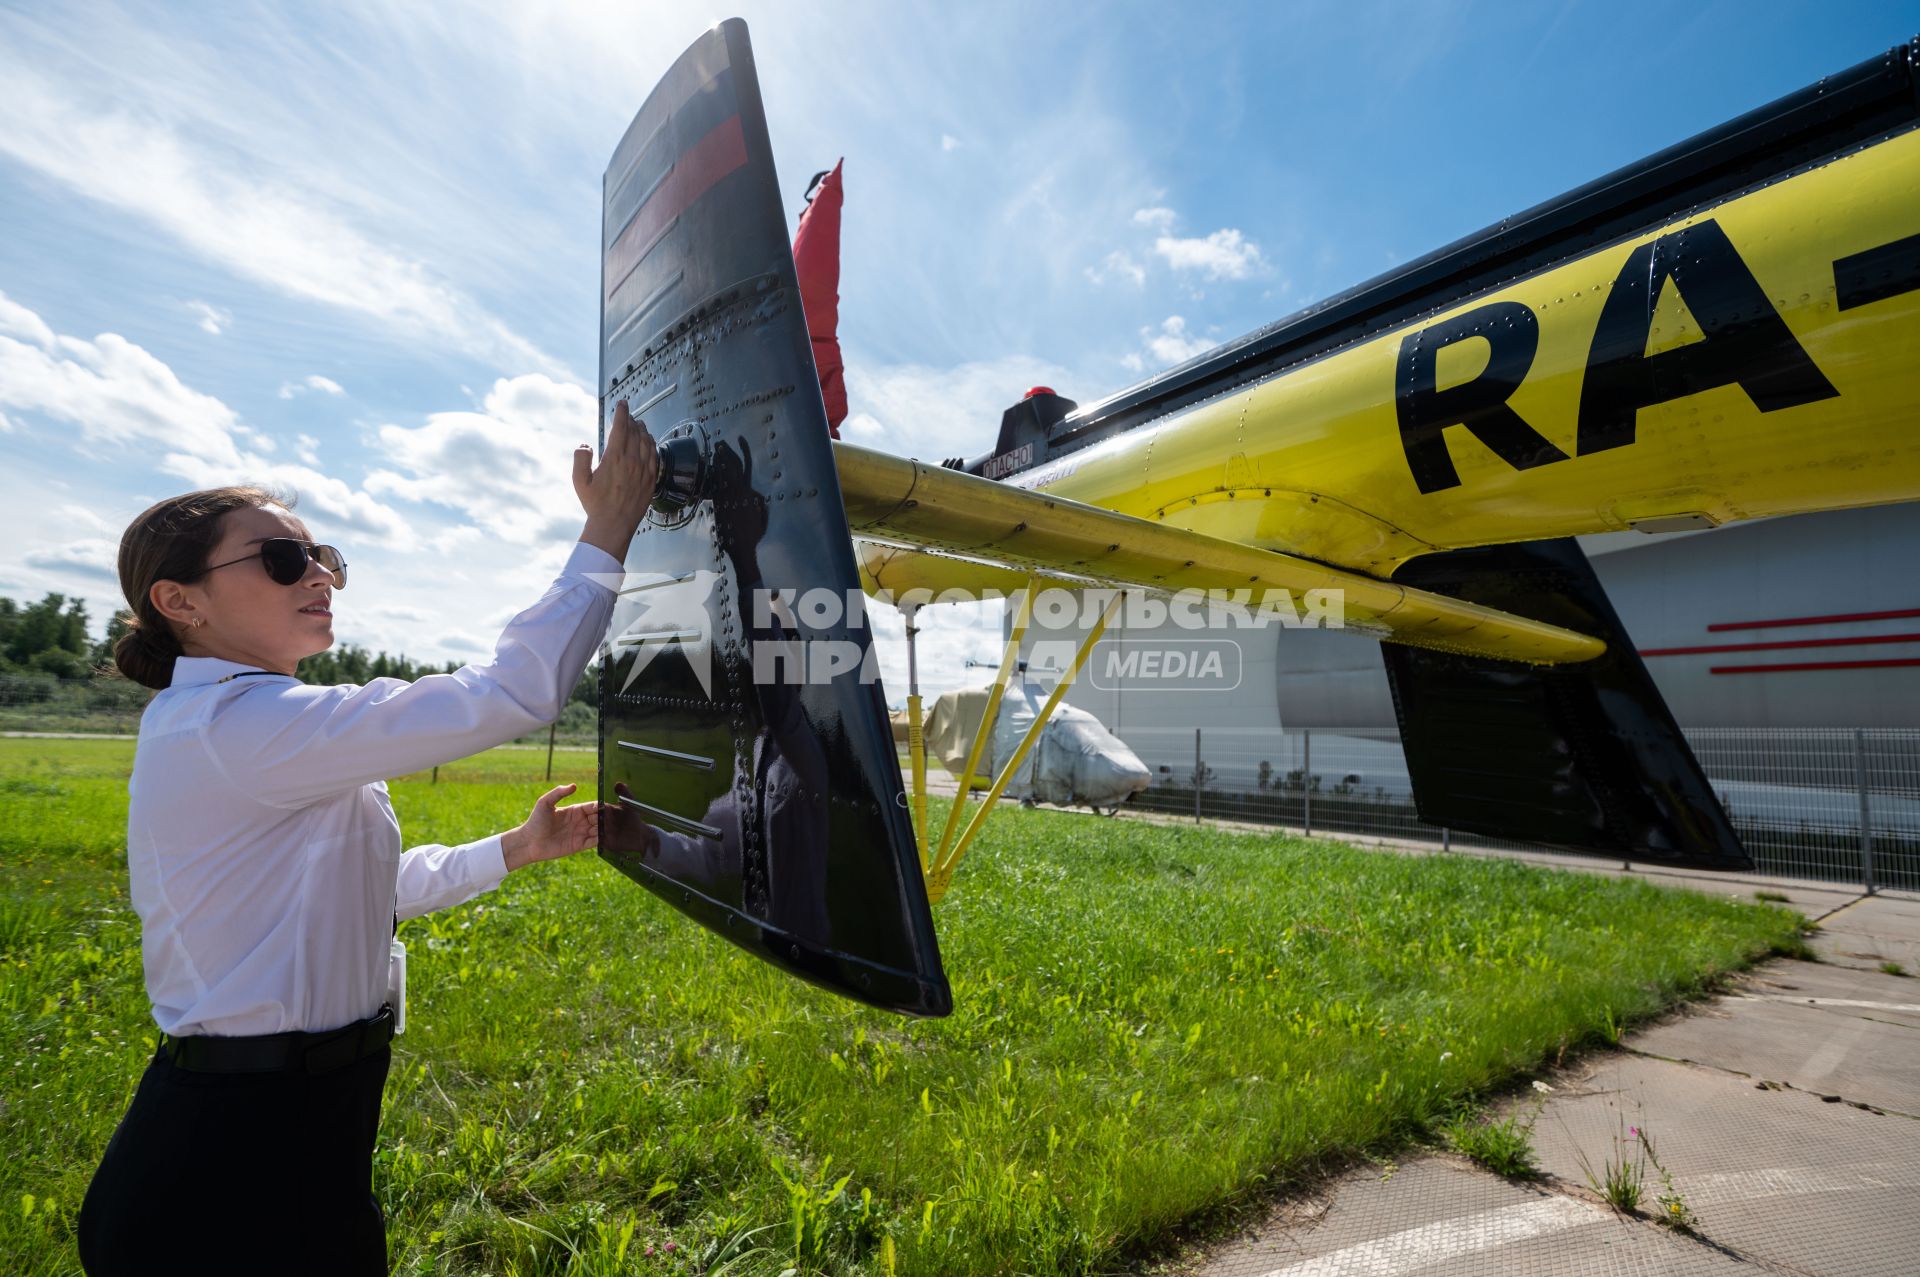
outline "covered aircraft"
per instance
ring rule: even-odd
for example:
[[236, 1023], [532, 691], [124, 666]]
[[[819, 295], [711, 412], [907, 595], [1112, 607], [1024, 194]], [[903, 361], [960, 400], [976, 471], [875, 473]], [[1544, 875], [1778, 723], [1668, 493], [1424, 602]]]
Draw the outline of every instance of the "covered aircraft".
[[[1024, 680], [1000, 697], [996, 721], [986, 732], [986, 748], [977, 761], [978, 773], [966, 771], [971, 742], [980, 736], [987, 708], [994, 698], [991, 686], [948, 691], [937, 698], [924, 726], [924, 745], [957, 780], [971, 774], [975, 785], [986, 787], [986, 777], [1009, 774], [1001, 796], [1023, 801], [1114, 810], [1151, 785], [1152, 771], [1091, 712], [1062, 702], [1048, 715], [1043, 713], [1049, 694], [1041, 686]], [[1040, 734], [1015, 772], [1006, 768], [1024, 738], [1037, 722]]]
[[1033, 724], [1041, 725], [1129, 592], [1342, 591], [1347, 628], [1381, 638], [1421, 816], [1458, 829], [1672, 864], [1742, 869], [1749, 860], [1580, 549], [1576, 534], [1703, 527], [1752, 517], [1920, 499], [1920, 203], [1920, 107], [1913, 46], [1904, 46], [1091, 405], [1035, 394], [1009, 411], [993, 453], [949, 466], [893, 457], [830, 439], [744, 23], [727, 21], [696, 41], [649, 96], [616, 151], [605, 179], [601, 378], [604, 423], [623, 400], [662, 440], [656, 511], [634, 540], [603, 670], [601, 787], [620, 802], [603, 820], [601, 855], [678, 908], [795, 974], [878, 1006], [935, 1016], [952, 1007], [929, 908], [1040, 732], [1025, 734], [971, 816], [956, 802], [935, 838], [927, 817], [919, 741], [910, 800], [894, 752], [861, 590], [902, 601], [912, 638], [923, 601], [946, 589], [1020, 589], [995, 701], [1006, 693], [1038, 585], [1105, 590], [1100, 618]]

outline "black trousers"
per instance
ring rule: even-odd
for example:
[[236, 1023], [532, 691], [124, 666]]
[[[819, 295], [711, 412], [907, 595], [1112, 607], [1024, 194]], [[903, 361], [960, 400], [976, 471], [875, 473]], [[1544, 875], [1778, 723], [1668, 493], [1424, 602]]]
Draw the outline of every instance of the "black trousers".
[[89, 1277], [161, 1272], [326, 1274], [339, 1277], [371, 1277], [387, 1273], [384, 1219], [371, 1191], [371, 1162], [391, 1050], [383, 1049], [355, 1063], [322, 1075], [302, 1072], [235, 1074], [192, 1072], [178, 1068], [161, 1050], [150, 1063], [87, 1191], [77, 1226], [80, 1261]]

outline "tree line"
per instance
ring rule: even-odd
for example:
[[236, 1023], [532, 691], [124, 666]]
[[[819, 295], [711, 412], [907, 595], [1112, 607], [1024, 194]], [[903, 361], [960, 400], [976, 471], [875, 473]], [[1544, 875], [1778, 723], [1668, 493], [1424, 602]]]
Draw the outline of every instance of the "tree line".
[[[131, 614], [121, 609], [108, 622], [104, 639], [96, 642], [89, 638], [89, 617], [85, 601], [50, 592], [36, 603], [24, 603], [0, 595], [0, 675], [80, 680], [98, 677], [119, 677], [112, 663], [113, 646], [127, 630]], [[316, 684], [364, 683], [376, 678], [389, 677], [410, 681], [427, 674], [450, 672], [460, 667], [458, 662], [432, 664], [348, 643], [303, 660], [295, 673], [303, 681]], [[591, 671], [577, 685], [570, 699], [589, 704], [593, 699]]]

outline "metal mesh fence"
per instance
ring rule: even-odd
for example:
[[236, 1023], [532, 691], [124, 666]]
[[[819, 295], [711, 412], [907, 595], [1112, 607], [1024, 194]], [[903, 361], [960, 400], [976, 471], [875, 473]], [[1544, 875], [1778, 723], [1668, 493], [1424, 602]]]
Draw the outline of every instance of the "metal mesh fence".
[[124, 678], [61, 679], [46, 673], [28, 672], [0, 675], [0, 730], [92, 734], [132, 734], [137, 732], [140, 715], [151, 693], [145, 688]]
[[[1693, 729], [1685, 734], [1760, 872], [1866, 886], [1920, 889], [1920, 729], [1833, 729]], [[1120, 734], [1156, 774], [1153, 786], [1133, 801], [1138, 807], [1211, 819], [1247, 820], [1310, 830], [1496, 848], [1520, 848], [1521, 844], [1436, 828], [1419, 819], [1398, 734], [1391, 729], [1327, 728], [1287, 732], [1240, 729], [1128, 728]]]
[[[1687, 737], [1759, 871], [1815, 880], [1920, 890], [1920, 729], [1708, 729], [1686, 730]], [[1140, 808], [1340, 833], [1517, 850], [1522, 844], [1436, 828], [1419, 819], [1398, 734], [1389, 728], [1321, 728], [1297, 731], [1128, 727], [1119, 733], [1156, 774], [1153, 786], [1133, 801]], [[60, 680], [46, 674], [0, 675], [0, 730], [135, 734], [148, 693], [125, 679]]]

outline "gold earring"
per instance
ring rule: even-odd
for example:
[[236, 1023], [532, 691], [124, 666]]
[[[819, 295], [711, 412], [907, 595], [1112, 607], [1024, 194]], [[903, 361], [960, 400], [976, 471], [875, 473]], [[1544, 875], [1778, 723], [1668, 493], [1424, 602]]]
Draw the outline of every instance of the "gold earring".
[[193, 617], [190, 622], [190, 627], [197, 629], [204, 623], [204, 619], [200, 617]]

